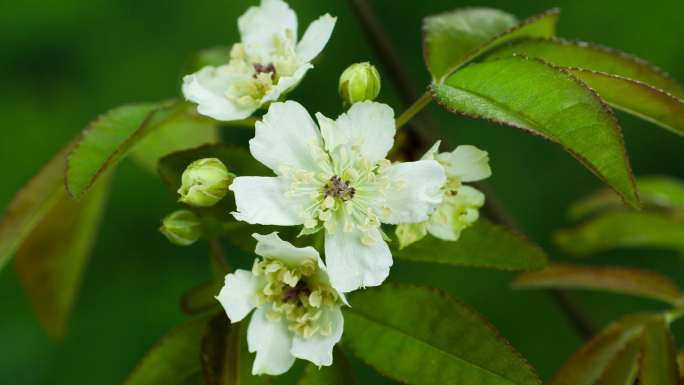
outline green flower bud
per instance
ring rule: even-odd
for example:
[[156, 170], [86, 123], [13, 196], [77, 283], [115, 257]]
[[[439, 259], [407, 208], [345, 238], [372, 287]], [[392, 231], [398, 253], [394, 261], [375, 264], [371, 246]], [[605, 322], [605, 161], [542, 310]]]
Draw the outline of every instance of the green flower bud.
[[187, 210], [177, 210], [164, 218], [162, 227], [158, 230], [163, 234], [173, 243], [180, 246], [187, 246], [198, 240], [202, 232], [201, 228], [201, 224], [197, 216], [194, 212]]
[[226, 195], [232, 179], [236, 176], [228, 172], [226, 167], [222, 164], [220, 160], [215, 158], [205, 158], [193, 162], [187, 167], [182, 176], [182, 185], [178, 192], [181, 196], [178, 201], [188, 204], [195, 207], [208, 207], [214, 205]]
[[381, 84], [380, 77], [375, 67], [369, 63], [365, 62], [351, 65], [343, 72], [340, 78], [339, 89], [339, 93], [346, 106], [350, 107], [353, 103], [360, 102], [367, 100], [374, 100], [377, 96], [379, 92]]

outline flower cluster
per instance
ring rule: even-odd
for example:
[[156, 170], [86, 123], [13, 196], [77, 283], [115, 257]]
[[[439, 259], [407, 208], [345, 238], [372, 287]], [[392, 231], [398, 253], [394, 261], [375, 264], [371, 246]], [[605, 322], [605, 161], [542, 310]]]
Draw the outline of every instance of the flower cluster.
[[[297, 17], [282, 0], [262, 0], [260, 7], [251, 7], [238, 21], [242, 41], [232, 46], [230, 63], [217, 67], [206, 67], [184, 79], [183, 91], [187, 99], [197, 103], [199, 113], [221, 120], [245, 119], [260, 107], [269, 109], [255, 125], [255, 136], [250, 142], [250, 152], [254, 158], [272, 170], [272, 177], [235, 176], [217, 159], [203, 159], [192, 163], [183, 175], [180, 200], [193, 207], [210, 207], [226, 195], [226, 187], [233, 191], [237, 210], [231, 214], [238, 220], [261, 225], [301, 226], [300, 237], [321, 232], [324, 237], [325, 263], [313, 247], [298, 248], [278, 237], [277, 233], [266, 235], [252, 234], [258, 241], [255, 252], [261, 259], [257, 258], [251, 271], [239, 270], [226, 276], [225, 285], [217, 297], [232, 322], [239, 322], [255, 309], [248, 328], [247, 339], [249, 350], [257, 353], [252, 373], [277, 375], [286, 372], [298, 357], [320, 366], [332, 364], [332, 348], [341, 338], [344, 323], [340, 307], [347, 305], [344, 294], [363, 287], [380, 285], [387, 277], [393, 260], [382, 225], [397, 225], [397, 236], [402, 247], [418, 240], [428, 232], [441, 239], [457, 240], [461, 229], [475, 221], [484, 198], [480, 192], [461, 183], [483, 179], [490, 175], [487, 153], [470, 146], [461, 146], [451, 153], [437, 153], [438, 143], [422, 158], [416, 162], [393, 163], [386, 157], [393, 146], [396, 129], [393, 110], [389, 106], [374, 102], [380, 87], [379, 74], [369, 62], [350, 66], [339, 81], [345, 112], [334, 121], [317, 112], [315, 122], [303, 106], [293, 101], [282, 102], [286, 93], [298, 84], [311, 65], [309, 61], [319, 53], [328, 41], [336, 20], [327, 14], [312, 23], [298, 44], [297, 39]], [[187, 245], [196, 238], [195, 227], [167, 220], [164, 228], [172, 240]]]

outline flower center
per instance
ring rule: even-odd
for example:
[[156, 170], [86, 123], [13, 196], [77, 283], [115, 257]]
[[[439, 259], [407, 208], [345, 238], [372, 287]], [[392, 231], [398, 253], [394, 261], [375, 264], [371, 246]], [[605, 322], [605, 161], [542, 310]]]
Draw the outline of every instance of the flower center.
[[275, 69], [274, 64], [270, 63], [266, 66], [260, 63], [253, 63], [254, 68], [257, 74], [253, 75], [253, 78], [258, 78], [258, 74], [264, 73], [269, 74], [270, 74], [272, 80], [274, 80], [276, 75], [275, 73]]
[[282, 288], [289, 287], [285, 292], [284, 297], [281, 301], [283, 303], [291, 302], [295, 303], [298, 307], [302, 306], [302, 301], [299, 300], [300, 293], [305, 293], [305, 295], [311, 295], [311, 291], [306, 288], [307, 284], [304, 280], [299, 280], [295, 286], [293, 287], [287, 284]]
[[390, 189], [398, 191], [404, 188], [408, 182], [404, 179], [390, 180], [387, 172], [391, 166], [390, 160], [384, 159], [371, 161], [367, 155], [362, 154], [361, 148], [365, 140], [365, 134], [360, 134], [348, 143], [339, 146], [333, 151], [323, 150], [315, 139], [307, 140], [308, 152], [317, 165], [313, 171], [297, 169], [294, 165], [282, 163], [278, 169], [285, 179], [292, 179], [291, 190], [283, 194], [288, 202], [299, 204], [299, 215], [303, 220], [304, 228], [301, 234], [312, 234], [324, 227], [328, 234], [334, 234], [338, 227], [345, 232], [358, 232], [363, 243], [372, 246], [379, 238], [380, 220], [388, 218], [392, 215], [391, 209], [383, 204], [386, 199], [385, 190]]
[[255, 295], [255, 303], [258, 308], [264, 305], [270, 306], [266, 317], [274, 323], [283, 320], [289, 323], [288, 329], [307, 339], [319, 331], [324, 337], [331, 333], [332, 327], [330, 320], [323, 316], [322, 306], [328, 306], [331, 310], [342, 303], [338, 293], [329, 285], [309, 279], [319, 270], [316, 262], [310, 259], [305, 259], [300, 262], [299, 266], [292, 268], [277, 260], [272, 261], [268, 260], [260, 261], [256, 258], [251, 272], [258, 276], [264, 276], [267, 282], [264, 288]]
[[342, 179], [335, 175], [330, 180], [331, 183], [325, 185], [326, 189], [324, 196], [324, 199], [330, 196], [334, 198], [339, 198], [342, 202], [346, 202], [354, 197], [355, 192], [356, 194], [356, 189], [350, 186], [351, 181], [349, 180], [342, 182]]

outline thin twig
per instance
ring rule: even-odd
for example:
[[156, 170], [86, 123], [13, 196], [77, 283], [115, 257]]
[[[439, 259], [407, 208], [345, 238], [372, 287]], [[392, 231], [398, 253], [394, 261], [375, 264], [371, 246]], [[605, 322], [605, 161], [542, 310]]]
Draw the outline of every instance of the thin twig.
[[[376, 53], [379, 66], [388, 77], [403, 107], [407, 109], [417, 100], [421, 97], [421, 92], [415, 86], [409, 73], [402, 64], [403, 62], [398, 55], [393, 43], [384, 27], [378, 21], [377, 16], [366, 0], [347, 0], [348, 4], [359, 21], [360, 25], [368, 39], [366, 39]], [[415, 117], [422, 129], [410, 125], [406, 127], [411, 131], [411, 136], [417, 139], [417, 152], [423, 152], [430, 148], [435, 142], [444, 136], [432, 115], [422, 109]]]
[[[387, 32], [366, 0], [347, 0], [348, 4], [359, 21], [368, 41], [377, 54], [377, 58], [395, 89], [398, 97], [406, 109], [410, 108], [421, 96], [411, 81], [411, 77], [403, 65]], [[547, 292], [580, 335], [587, 340], [593, 336], [598, 330], [593, 320], [571, 292], [550, 288]], [[483, 211], [490, 219], [522, 234], [524, 233], [520, 224], [486, 183], [480, 182], [476, 186], [486, 194], [486, 203]], [[421, 141], [420, 146], [425, 146], [423, 152], [437, 140], [441, 139], [446, 148], [453, 148], [453, 144], [448, 139], [427, 110], [422, 110], [420, 114], [416, 115], [419, 119], [418, 129], [414, 128], [411, 132]]]

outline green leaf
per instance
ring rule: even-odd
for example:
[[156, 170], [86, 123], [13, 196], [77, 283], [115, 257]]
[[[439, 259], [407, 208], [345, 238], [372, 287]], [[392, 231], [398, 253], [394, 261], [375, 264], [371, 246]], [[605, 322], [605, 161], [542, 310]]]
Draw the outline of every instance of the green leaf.
[[622, 349], [618, 350], [608, 363], [605, 370], [597, 382], [596, 385], [634, 385], [636, 377], [641, 343], [641, 338], [637, 335], [627, 342]]
[[684, 135], [684, 102], [663, 91], [641, 82], [617, 76], [589, 70], [567, 68], [569, 72], [579, 78], [598, 93], [611, 106], [649, 121], [680, 135]]
[[665, 319], [661, 318], [647, 324], [643, 332], [641, 348], [641, 353], [639, 373], [640, 385], [675, 385], [680, 384], [680, 379], [678, 366], [676, 349], [673, 337], [667, 328]]
[[333, 349], [333, 364], [329, 366], [318, 367], [312, 363], [308, 364], [303, 374], [297, 385], [358, 385], [359, 383], [354, 373], [351, 362], [346, 352], [338, 344]]
[[529, 19], [519, 24], [515, 16], [496, 9], [480, 8], [469, 8], [427, 17], [423, 20], [423, 27], [424, 53], [429, 72], [432, 74], [434, 82], [440, 83], [460, 67], [486, 50], [502, 43], [522, 37], [550, 37], [555, 35], [559, 9], [553, 9]]
[[64, 195], [63, 174], [66, 155], [70, 152], [75, 140], [68, 144], [57, 154], [20, 190], [16, 193], [11, 202], [7, 206], [0, 222], [0, 272], [19, 247], [31, 233], [41, 220], [50, 210], [57, 201]]
[[230, 52], [232, 47], [224, 46], [220, 46], [203, 50], [192, 55], [185, 64], [185, 65], [182, 71], [182, 75], [186, 75], [195, 73], [206, 66], [215, 66], [215, 67], [228, 64], [231, 59]]
[[379, 372], [404, 383], [415, 384], [481, 383], [492, 384], [540, 384], [538, 377], [527, 363], [485, 319], [454, 297], [430, 288], [399, 285], [384, 285], [355, 292], [349, 298], [351, 308], [344, 308], [345, 330], [343, 337], [352, 353]]
[[676, 284], [667, 277], [659, 273], [637, 269], [617, 267], [598, 267], [576, 266], [564, 264], [551, 264], [544, 270], [522, 274], [511, 284], [515, 288], [569, 288], [584, 289], [613, 292], [645, 297], [663, 301], [676, 305], [680, 303], [680, 291]]
[[542, 61], [518, 56], [513, 56], [490, 62], [470, 65], [451, 76], [442, 84], [431, 84], [433, 97], [446, 111], [485, 120], [537, 134], [562, 146], [621, 195], [628, 206], [636, 208], [640, 206], [621, 131], [610, 109], [595, 92], [573, 76]]
[[206, 325], [214, 314], [210, 314], [190, 321], [173, 330], [166, 335], [151, 349], [125, 381], [124, 385], [204, 385], [200, 360], [200, 344]]
[[220, 291], [221, 287], [216, 282], [213, 281], [204, 283], [193, 288], [184, 293], [180, 299], [179, 304], [182, 312], [188, 315], [197, 315], [217, 307], [219, 304], [215, 297]]
[[458, 241], [445, 241], [429, 236], [403, 249], [399, 250], [395, 243], [391, 243], [392, 253], [395, 258], [415, 261], [500, 269], [513, 271], [542, 269], [546, 266], [548, 257], [540, 248], [520, 236], [501, 227], [484, 220], [478, 220], [473, 226], [465, 229]]
[[589, 385], [595, 383], [614, 355], [622, 349], [633, 338], [641, 333], [645, 324], [660, 317], [652, 313], [641, 313], [625, 316], [606, 327], [574, 353], [565, 363], [549, 382], [549, 385]]
[[246, 330], [249, 323], [249, 317], [238, 323], [232, 324], [223, 310], [214, 315], [208, 323], [201, 341], [201, 347], [202, 367], [207, 385], [263, 385], [270, 384], [276, 377], [266, 375], [257, 376], [250, 374], [256, 354], [248, 352], [246, 337]]
[[172, 122], [166, 124], [162, 130], [157, 130], [137, 144], [137, 145], [131, 152], [131, 158], [147, 171], [156, 175], [158, 161], [163, 157], [172, 153], [201, 146], [207, 144], [212, 144], [220, 142], [220, 134], [216, 121], [211, 119], [190, 118], [186, 119], [176, 119]]
[[40, 323], [50, 336], [55, 339], [61, 339], [66, 331], [71, 313], [100, 224], [111, 184], [109, 180], [96, 186], [88, 197], [78, 202], [73, 201], [60, 187], [59, 191], [61, 196], [36, 225], [17, 251], [14, 261], [15, 271], [20, 282]]
[[645, 212], [627, 212], [625, 213], [611, 213], [595, 218], [576, 227], [556, 231], [553, 235], [554, 243], [564, 252], [570, 255], [578, 257], [588, 256], [612, 248], [650, 248], [680, 250], [684, 250], [684, 220]]
[[558, 66], [564, 67], [579, 68], [615, 75], [644, 83], [668, 93], [679, 99], [684, 99], [684, 88], [665, 73], [645, 61], [619, 51], [578, 41], [567, 41], [553, 37], [552, 39], [533, 39], [521, 40], [504, 47], [488, 56], [487, 60], [514, 54], [525, 54], [531, 57], [539, 57]]
[[65, 184], [69, 195], [76, 199], [80, 198], [95, 181], [101, 175], [117, 163], [126, 155], [141, 141], [154, 132], [166, 126], [170, 123], [190, 119], [191, 109], [195, 108], [190, 102], [173, 101], [123, 106], [111, 110], [94, 121], [83, 131], [77, 143], [67, 158], [67, 164], [65, 172]]
[[[636, 184], [639, 192], [639, 196], [647, 209], [651, 205], [684, 212], [684, 183], [680, 180], [669, 177], [657, 176], [636, 177]], [[577, 220], [599, 211], [608, 210], [613, 210], [624, 211], [624, 207], [619, 199], [613, 192], [606, 189], [601, 189], [572, 204], [568, 210], [568, 216], [573, 220]]]

